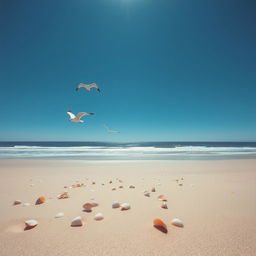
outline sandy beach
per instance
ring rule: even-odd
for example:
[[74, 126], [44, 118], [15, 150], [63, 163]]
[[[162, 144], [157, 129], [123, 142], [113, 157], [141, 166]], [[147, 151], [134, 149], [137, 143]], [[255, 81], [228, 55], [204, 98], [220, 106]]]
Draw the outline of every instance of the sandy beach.
[[[256, 160], [182, 161], [89, 161], [21, 160], [9, 161], [5, 160], [0, 162], [0, 196], [2, 204], [0, 226], [0, 255], [52, 255], [180, 255], [256, 255]], [[168, 233], [163, 233], [153, 227], [153, 221], [156, 217], [163, 220], [167, 226]], [[123, 211], [111, 207], [113, 201], [130, 203], [131, 210]], [[90, 212], [83, 211], [82, 205], [94, 198], [99, 204]], [[36, 219], [39, 223], [35, 228], [24, 231], [24, 221], [29, 219]], [[83, 227], [70, 227], [71, 220], [77, 216], [81, 216], [84, 222]], [[156, 198], [162, 194], [166, 195], [168, 199], [167, 204], [169, 209], [161, 209], [161, 202]], [[173, 218], [179, 218], [185, 223], [183, 228], [176, 227], [170, 224]], [[58, 194], [68, 191], [70, 198], [66, 199], [57, 199]], [[35, 205], [36, 199], [43, 195], [47, 200], [43, 204]], [[93, 216], [97, 213], [102, 213], [105, 218], [100, 221], [95, 221]], [[64, 189], [78, 183], [85, 183], [82, 187]], [[14, 200], [22, 200], [22, 205], [13, 205]], [[60, 218], [54, 218], [58, 212], [63, 212], [64, 216]], [[149, 190], [150, 197], [144, 196], [143, 190]], [[31, 203], [31, 206], [23, 206], [23, 203]], [[155, 186], [156, 192], [150, 191]], [[134, 190], [128, 187], [134, 185]]]

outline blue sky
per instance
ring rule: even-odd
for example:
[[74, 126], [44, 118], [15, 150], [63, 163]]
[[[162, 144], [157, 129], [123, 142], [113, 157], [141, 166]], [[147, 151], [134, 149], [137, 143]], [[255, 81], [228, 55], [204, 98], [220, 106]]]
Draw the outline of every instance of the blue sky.
[[[255, 1], [221, 0], [100, 0], [43, 0], [3, 0], [0, 6], [0, 29], [1, 46], [0, 57], [0, 80], [1, 90], [0, 99], [1, 109], [0, 140], [64, 140], [87, 141], [224, 141], [235, 140], [256, 141], [256, 62]], [[88, 117], [83, 124], [72, 123], [68, 121], [67, 109], [75, 113], [83, 111], [96, 112], [95, 116]], [[75, 92], [75, 86], [81, 82], [87, 83], [96, 82], [102, 89], [102, 94], [95, 91], [89, 93], [82, 90]], [[120, 130], [120, 134], [107, 135], [102, 124], [108, 125], [111, 129]]]

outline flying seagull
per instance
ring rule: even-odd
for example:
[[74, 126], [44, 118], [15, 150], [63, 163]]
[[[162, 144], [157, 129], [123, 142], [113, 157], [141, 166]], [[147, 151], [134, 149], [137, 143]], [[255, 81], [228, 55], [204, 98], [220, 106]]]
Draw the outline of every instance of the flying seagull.
[[80, 112], [75, 116], [71, 111], [67, 111], [67, 113], [70, 117], [69, 121], [77, 123], [82, 123], [85, 121], [81, 120], [80, 119], [80, 118], [86, 115], [93, 115], [96, 113], [92, 113]]
[[96, 88], [98, 92], [99, 91], [100, 93], [100, 89], [96, 83], [88, 84], [89, 85], [81, 83], [76, 87], [76, 90], [78, 90], [82, 87], [83, 87], [88, 91], [90, 91], [91, 88]]
[[118, 131], [112, 130], [110, 129], [104, 124], [105, 129], [106, 127], [107, 133], [111, 134], [116, 133], [121, 133]]

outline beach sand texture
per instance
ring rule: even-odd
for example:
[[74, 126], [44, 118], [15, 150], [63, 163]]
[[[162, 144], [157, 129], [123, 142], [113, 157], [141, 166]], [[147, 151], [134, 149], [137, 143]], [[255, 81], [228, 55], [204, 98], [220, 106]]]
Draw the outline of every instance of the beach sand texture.
[[[165, 256], [212, 255], [256, 255], [256, 160], [180, 161], [94, 161], [18, 160], [8, 161], [0, 161], [0, 197], [1, 201], [0, 238], [0, 256], [14, 255], [18, 256], [41, 255], [61, 256], [70, 255], [161, 255]], [[162, 219], [167, 227], [168, 232], [164, 233], [153, 227], [153, 221], [156, 217]], [[84, 212], [82, 205], [93, 199], [100, 205], [92, 208], [92, 212]], [[130, 204], [131, 208], [125, 211], [111, 207], [114, 201]], [[38, 225], [32, 229], [24, 230], [24, 220], [38, 220]], [[71, 227], [71, 220], [78, 216], [82, 217], [84, 225], [80, 227]], [[160, 207], [162, 203], [157, 197], [162, 194], [167, 197], [168, 210]], [[171, 221], [175, 218], [179, 218], [185, 223], [183, 228], [172, 226]], [[57, 199], [57, 196], [66, 191], [71, 196], [66, 199]], [[97, 222], [93, 217], [98, 213], [102, 213], [105, 218]], [[36, 201], [40, 196], [44, 196], [47, 200], [41, 204], [35, 205]], [[86, 186], [74, 188], [66, 188], [78, 183]], [[13, 205], [14, 200], [22, 200], [22, 205]], [[63, 217], [55, 218], [56, 213], [64, 212]], [[145, 189], [149, 192], [150, 196], [144, 196]], [[150, 192], [154, 186], [157, 192]], [[24, 203], [30, 203], [30, 206], [23, 206]], [[136, 188], [128, 188], [132, 184]]]

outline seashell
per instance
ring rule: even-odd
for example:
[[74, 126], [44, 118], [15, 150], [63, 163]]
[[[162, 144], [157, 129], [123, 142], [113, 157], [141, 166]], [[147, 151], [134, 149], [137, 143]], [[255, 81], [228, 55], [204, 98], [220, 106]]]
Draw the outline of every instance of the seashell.
[[166, 224], [160, 219], [158, 218], [156, 219], [154, 219], [153, 224], [154, 227], [161, 231], [161, 232], [166, 233], [168, 232]]
[[182, 180], [184, 180], [183, 176], [181, 179]]
[[69, 198], [69, 194], [66, 192], [63, 193], [57, 196], [58, 199], [64, 199]]
[[174, 218], [171, 222], [172, 225], [179, 227], [184, 227], [184, 225], [182, 221], [183, 220], [177, 219], [179, 218]]
[[165, 209], [169, 209], [168, 208], [166, 201], [163, 201], [161, 205], [161, 208]]
[[134, 189], [136, 187], [134, 185], [130, 185], [129, 188]]
[[151, 190], [151, 192], [156, 192], [156, 190], [154, 186]]
[[118, 201], [114, 201], [112, 204], [112, 208], [119, 208], [120, 207], [120, 203]]
[[33, 228], [38, 225], [38, 221], [32, 219], [30, 220], [25, 221], [25, 225], [26, 225], [25, 229], [29, 229]]
[[83, 224], [81, 216], [78, 216], [74, 218], [71, 222], [71, 226], [73, 227], [82, 226]]
[[183, 184], [181, 183], [177, 184], [180, 186], [183, 186]]
[[115, 186], [114, 188], [113, 186], [112, 191], [116, 190]]
[[149, 197], [150, 197], [150, 192], [146, 191], [144, 192], [144, 196]]
[[124, 188], [122, 187], [124, 186], [119, 186], [120, 189]]
[[60, 212], [56, 214], [55, 217], [55, 218], [59, 218], [64, 216], [64, 213], [62, 212]]
[[70, 188], [68, 186], [64, 186], [65, 189]]
[[95, 213], [94, 219], [98, 221], [105, 219], [104, 218], [103, 214], [101, 213], [97, 213], [96, 215]]
[[129, 210], [130, 209], [130, 205], [127, 203], [122, 203], [120, 206], [122, 211], [125, 210]]
[[42, 196], [38, 198], [35, 204], [36, 204], [36, 205], [45, 203], [46, 199], [44, 196]]
[[112, 182], [112, 180], [110, 180], [109, 183], [110, 185]]
[[105, 184], [104, 183], [100, 184], [104, 186]]
[[13, 204], [14, 205], [18, 205], [22, 203], [20, 200], [15, 200]]
[[159, 195], [158, 198], [158, 200], [163, 201], [167, 201], [167, 197], [164, 195]]
[[92, 203], [88, 202], [89, 203], [85, 203], [83, 206], [83, 208], [86, 209], [84, 210], [89, 212], [92, 211], [92, 208], [95, 207]]
[[28, 203], [24, 203], [23, 206], [30, 206], [32, 204]]
[[93, 182], [92, 181], [92, 185], [95, 185], [97, 183]]

